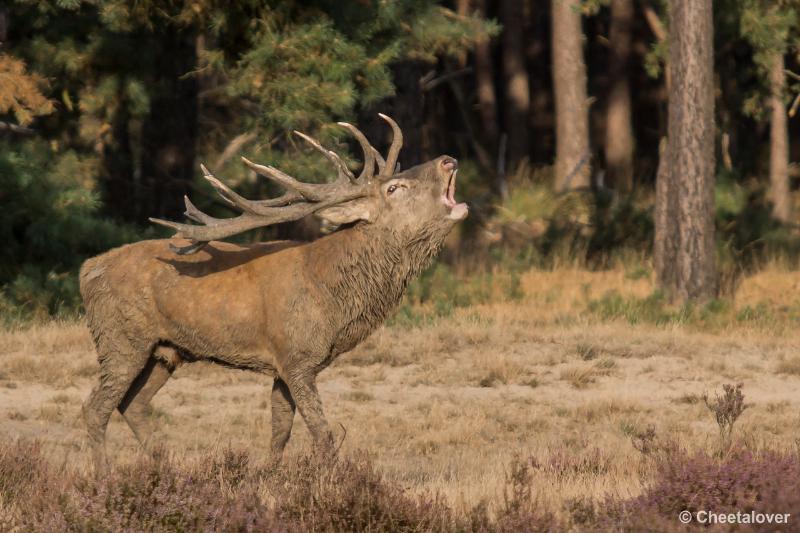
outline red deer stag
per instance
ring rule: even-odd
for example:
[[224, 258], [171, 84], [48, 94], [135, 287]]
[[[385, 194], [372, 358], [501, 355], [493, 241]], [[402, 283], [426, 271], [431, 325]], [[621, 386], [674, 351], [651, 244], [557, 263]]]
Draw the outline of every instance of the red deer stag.
[[[113, 410], [117, 408], [145, 448], [153, 430], [149, 403], [181, 362], [204, 360], [272, 376], [272, 455], [279, 459], [289, 438], [297, 406], [318, 448], [329, 449], [333, 442], [315, 383], [317, 374], [341, 354], [352, 349], [378, 327], [398, 303], [408, 283], [430, 262], [455, 224], [467, 217], [467, 205], [455, 201], [456, 160], [446, 155], [398, 173], [395, 168], [402, 143], [401, 129], [391, 118], [380, 115], [393, 129], [394, 137], [385, 160], [358, 129], [348, 123], [339, 123], [353, 134], [364, 152], [364, 168], [356, 178], [339, 156], [309, 136], [295, 132], [335, 165], [339, 179], [329, 184], [302, 183], [275, 168], [244, 161], [255, 172], [279, 184], [286, 192], [277, 198], [255, 201], [243, 198], [201, 167], [206, 178], [226, 201], [243, 214], [222, 220], [203, 213], [185, 197], [186, 215], [198, 226], [154, 219], [150, 221], [177, 230], [180, 247], [165, 240], [143, 241], [118, 248], [86, 261], [80, 271], [80, 285], [88, 323], [98, 354], [101, 378], [82, 408], [96, 465], [105, 467], [105, 430]], [[248, 230], [297, 219], [313, 213], [342, 227], [337, 231], [310, 243], [270, 242], [244, 246], [217, 241]]]

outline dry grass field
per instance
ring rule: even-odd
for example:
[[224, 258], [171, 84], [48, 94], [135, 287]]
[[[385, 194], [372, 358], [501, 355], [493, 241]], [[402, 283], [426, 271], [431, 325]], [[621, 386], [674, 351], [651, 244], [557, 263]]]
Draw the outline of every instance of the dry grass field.
[[[725, 383], [742, 383], [748, 407], [736, 425], [736, 437], [750, 449], [792, 450], [800, 440], [800, 274], [772, 266], [743, 281], [731, 302], [715, 302], [699, 310], [671, 310], [663, 305], [653, 314], [651, 275], [620, 270], [593, 273], [580, 270], [532, 271], [521, 275], [521, 296], [513, 300], [459, 307], [447, 316], [418, 325], [399, 323], [382, 328], [352, 353], [344, 355], [320, 376], [319, 386], [328, 416], [343, 438], [342, 453], [367, 449], [380, 472], [412, 492], [439, 492], [456, 511], [502, 498], [509, 466], [515, 456], [533, 457], [540, 466], [532, 480], [535, 498], [560, 517], [574, 501], [636, 496], [648, 481], [648, 463], [641, 444], [668, 438], [687, 448], [713, 451], [719, 444], [718, 426], [703, 400], [704, 392], [713, 397]], [[52, 460], [87, 465], [79, 409], [94, 382], [97, 365], [87, 330], [79, 322], [47, 324], [0, 334], [0, 435], [40, 439]], [[154, 401], [166, 449], [188, 457], [221, 448], [247, 449], [253, 457], [267, 457], [270, 431], [269, 379], [201, 363], [182, 366]], [[111, 456], [121, 462], [140, 452], [129, 429], [116, 413], [109, 427], [108, 445]], [[299, 416], [286, 453], [297, 456], [309, 445], [309, 436]]]

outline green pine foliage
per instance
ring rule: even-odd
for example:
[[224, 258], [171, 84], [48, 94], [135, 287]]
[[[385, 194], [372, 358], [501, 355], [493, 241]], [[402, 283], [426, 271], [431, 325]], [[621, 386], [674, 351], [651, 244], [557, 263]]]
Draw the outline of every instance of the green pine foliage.
[[[784, 54], [797, 42], [798, 14], [800, 3], [796, 0], [746, 0], [738, 5], [738, 18], [740, 34], [753, 48], [753, 59], [759, 82], [750, 92], [744, 103], [744, 114], [763, 120], [766, 116], [765, 96], [769, 95], [769, 79], [770, 59], [774, 53]], [[796, 93], [800, 88], [796, 81], [789, 80], [792, 92]]]
[[8, 141], [0, 144], [0, 237], [4, 245], [0, 249], [0, 323], [7, 325], [26, 320], [75, 314], [80, 305], [76, 273], [85, 258], [139, 237], [138, 232], [98, 216], [99, 201], [92, 178], [96, 161], [71, 151], [54, 155], [50, 146], [40, 140], [11, 145]]

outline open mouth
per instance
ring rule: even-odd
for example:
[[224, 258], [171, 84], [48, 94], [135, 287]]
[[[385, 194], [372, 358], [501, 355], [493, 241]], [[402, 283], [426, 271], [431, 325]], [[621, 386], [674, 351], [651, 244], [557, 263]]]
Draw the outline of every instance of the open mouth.
[[445, 191], [444, 198], [444, 202], [446, 206], [452, 209], [456, 205], [455, 194], [455, 189], [457, 170], [454, 170], [450, 175], [447, 187]]
[[446, 189], [443, 194], [443, 202], [450, 211], [448, 218], [460, 220], [466, 217], [468, 210], [467, 203], [457, 203], [455, 197], [457, 170], [456, 169], [451, 172]]

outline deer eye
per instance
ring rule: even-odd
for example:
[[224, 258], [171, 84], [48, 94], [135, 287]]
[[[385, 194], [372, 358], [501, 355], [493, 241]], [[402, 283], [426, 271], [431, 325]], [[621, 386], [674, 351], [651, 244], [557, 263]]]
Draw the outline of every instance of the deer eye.
[[387, 194], [392, 194], [398, 188], [397, 185], [390, 185], [387, 189]]

